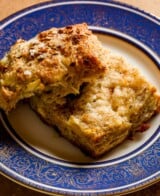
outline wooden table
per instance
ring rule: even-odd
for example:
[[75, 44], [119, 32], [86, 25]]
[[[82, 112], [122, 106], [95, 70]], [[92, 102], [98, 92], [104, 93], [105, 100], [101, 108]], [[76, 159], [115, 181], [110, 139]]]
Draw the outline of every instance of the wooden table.
[[[0, 175], [0, 196], [29, 196], [27, 195], [36, 196], [42, 196], [46, 194], [44, 194], [31, 190], [20, 185], [19, 185], [3, 176]], [[11, 14], [21, 9], [40, 2], [44, 2], [47, 0], [0, 0], [0, 20], [1, 20]], [[124, 2], [137, 7], [151, 13], [152, 14], [156, 16], [160, 17], [160, 0], [120, 0], [118, 1]], [[160, 196], [160, 182], [159, 182], [147, 188], [137, 192], [129, 194], [128, 196], [141, 196], [139, 195], [148, 196]]]

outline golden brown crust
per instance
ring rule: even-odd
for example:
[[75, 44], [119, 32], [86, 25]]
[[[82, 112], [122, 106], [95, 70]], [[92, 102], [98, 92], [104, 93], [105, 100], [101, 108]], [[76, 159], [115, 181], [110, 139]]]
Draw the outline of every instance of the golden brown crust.
[[61, 28], [52, 28], [39, 34], [34, 38], [28, 41], [22, 40], [18, 40], [15, 45], [12, 46], [9, 52], [0, 62], [0, 107], [6, 111], [11, 110], [20, 99], [32, 96], [36, 93], [40, 93], [55, 87], [57, 92], [57, 87], [64, 88], [65, 94], [70, 93], [77, 93], [81, 84], [94, 78], [103, 73], [105, 69], [105, 65], [103, 57], [103, 49], [100, 43], [88, 28], [88, 26], [84, 23]]

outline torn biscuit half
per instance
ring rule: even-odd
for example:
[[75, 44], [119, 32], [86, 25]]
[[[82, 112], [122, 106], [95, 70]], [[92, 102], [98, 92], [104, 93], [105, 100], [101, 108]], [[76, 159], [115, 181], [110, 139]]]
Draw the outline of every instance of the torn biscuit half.
[[105, 72], [106, 69], [104, 55], [104, 50], [97, 38], [88, 28], [87, 24], [83, 23], [60, 28], [52, 28], [40, 33], [28, 41], [20, 39], [12, 46], [10, 50], [0, 61], [0, 108], [7, 112], [14, 108], [18, 101], [44, 92], [47, 92], [54, 89], [55, 93], [55, 101], [58, 97], [59, 104], [61, 102], [60, 97], [66, 96], [66, 95], [71, 93], [75, 94], [79, 93], [79, 89], [82, 83], [92, 81], [92, 79], [98, 77]]

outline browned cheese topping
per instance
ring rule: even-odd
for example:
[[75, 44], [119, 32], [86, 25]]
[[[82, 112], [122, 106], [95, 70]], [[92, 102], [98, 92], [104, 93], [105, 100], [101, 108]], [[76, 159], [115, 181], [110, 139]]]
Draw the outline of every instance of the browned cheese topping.
[[40, 33], [35, 37], [28, 41], [20, 39], [13, 45], [9, 51], [0, 62], [0, 107], [6, 111], [8, 111], [15, 107], [16, 103], [20, 100], [51, 89], [55, 88], [58, 96], [58, 89], [62, 92], [63, 90], [65, 95], [71, 93], [78, 93], [82, 83], [90, 81], [95, 78], [104, 73], [105, 67], [105, 60], [103, 57], [104, 50], [94, 34], [90, 31], [85, 23], [61, 28], [52, 28]]

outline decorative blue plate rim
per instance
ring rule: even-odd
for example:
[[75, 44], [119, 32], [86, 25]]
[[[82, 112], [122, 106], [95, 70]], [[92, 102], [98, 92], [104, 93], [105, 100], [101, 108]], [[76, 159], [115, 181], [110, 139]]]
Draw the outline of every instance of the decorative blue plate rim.
[[[140, 12], [140, 13], [146, 15], [144, 16], [148, 16], [153, 19], [157, 20], [157, 22], [160, 22], [160, 18], [155, 15], [152, 14], [137, 7], [135, 7], [126, 3], [120, 2], [117, 0], [116, 1], [110, 0], [100, 0], [97, 2], [106, 2], [126, 7], [127, 8]], [[40, 6], [46, 5], [51, 3], [50, 1], [46, 2], [41, 2], [37, 4], [30, 6], [18, 11], [17, 12], [12, 14], [5, 18], [0, 21], [0, 25], [5, 23], [15, 16], [19, 15], [20, 13], [24, 13], [26, 11], [30, 9], [39, 7]], [[88, 2], [87, 1], [93, 2], [93, 0], [78, 0], [80, 3], [80, 1], [84, 2], [84, 1]], [[77, 0], [67, 0], [64, 2], [76, 2]], [[54, 3], [59, 3], [61, 2], [58, 0], [54, 0], [53, 4]], [[62, 2], [63, 2], [62, 0], [60, 1]], [[96, 3], [96, 0], [95, 1]]]
[[[103, 194], [107, 195], [130, 192], [148, 185], [160, 180], [160, 164], [159, 160], [160, 154], [160, 137], [150, 146], [143, 152], [135, 157], [115, 165], [97, 168], [70, 167], [54, 164], [39, 158], [29, 153], [18, 144], [1, 128], [0, 153], [0, 171], [11, 178], [12, 178], [21, 183], [33, 188], [49, 193], [53, 193], [73, 195], [98, 195]], [[119, 11], [123, 8], [129, 14], [133, 10], [134, 15], [142, 19], [145, 17], [145, 23], [150, 18], [150, 22], [151, 27], [153, 24], [157, 26], [157, 32], [159, 32], [158, 25], [159, 19], [140, 10], [121, 3], [103, 0], [105, 1], [68, 1], [62, 2], [57, 1], [44, 3], [39, 4], [20, 11], [4, 20], [1, 23], [1, 27], [4, 24], [9, 23], [5, 28], [15, 22], [7, 23], [13, 18], [18, 16], [23, 13], [26, 17], [34, 12], [34, 8], [40, 8], [44, 6], [52, 8], [52, 5], [59, 5], [63, 3], [64, 8], [70, 2], [74, 5], [79, 5], [81, 3], [87, 5], [87, 2], [91, 5], [98, 5], [106, 4], [107, 9], [107, 4], [113, 5], [114, 9]], [[144, 37], [139, 37], [135, 35], [135, 38], [141, 41], [145, 44], [159, 56], [160, 46], [153, 39], [151, 43], [145, 42]], [[4, 29], [0, 27], [0, 43], [4, 35], [5, 31]], [[7, 42], [9, 45], [20, 35], [17, 35]], [[29, 38], [28, 35], [22, 33], [22, 36]], [[133, 35], [133, 32], [129, 30], [129, 35]], [[0, 51], [4, 52], [3, 48], [0, 46]], [[24, 14], [31, 10], [31, 12], [25, 15]], [[107, 29], [111, 27], [107, 25]], [[121, 29], [126, 33], [125, 29]], [[110, 24], [114, 21], [110, 21]]]
[[[69, 166], [74, 165], [75, 168], [75, 162], [67, 161], [59, 159], [56, 157], [54, 157], [47, 155], [28, 144], [27, 142], [18, 135], [10, 123], [6, 115], [2, 110], [1, 115], [2, 122], [9, 133], [12, 137], [17, 142], [24, 148], [28, 151], [30, 151], [33, 155], [33, 153], [43, 159], [45, 159], [51, 162], [56, 162], [59, 164], [65, 164], [69, 163]], [[88, 27], [95, 33], [106, 34], [107, 32], [107, 35], [111, 36], [124, 40], [124, 41], [129, 43], [142, 51], [148, 56], [149, 56], [158, 68], [160, 68], [159, 63], [159, 59], [156, 54], [155, 54], [148, 48], [137, 40], [134, 40], [133, 38], [119, 32], [116, 32], [112, 30], [98, 27], [90, 27], [92, 26]], [[93, 163], [88, 162], [82, 163], [80, 163], [76, 162], [77, 166], [82, 165], [93, 167], [98, 165], [101, 166], [108, 165], [111, 163], [116, 163], [116, 164], [130, 158], [134, 156], [136, 156], [137, 152], [139, 153], [145, 149], [146, 149], [151, 145], [151, 141], [153, 144], [154, 142], [159, 136], [159, 128], [157, 128], [151, 137], [144, 143], [140, 146], [134, 150], [124, 155], [117, 158], [102, 161]]]

